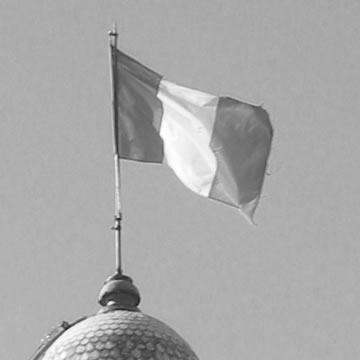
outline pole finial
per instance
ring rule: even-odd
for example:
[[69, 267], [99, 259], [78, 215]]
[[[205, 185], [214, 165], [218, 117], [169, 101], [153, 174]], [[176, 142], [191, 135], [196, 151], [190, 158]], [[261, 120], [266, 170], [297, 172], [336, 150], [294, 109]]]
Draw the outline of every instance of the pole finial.
[[108, 33], [110, 41], [112, 45], [116, 45], [118, 34], [117, 29], [117, 25], [115, 21], [113, 24], [113, 26], [112, 30], [109, 30]]

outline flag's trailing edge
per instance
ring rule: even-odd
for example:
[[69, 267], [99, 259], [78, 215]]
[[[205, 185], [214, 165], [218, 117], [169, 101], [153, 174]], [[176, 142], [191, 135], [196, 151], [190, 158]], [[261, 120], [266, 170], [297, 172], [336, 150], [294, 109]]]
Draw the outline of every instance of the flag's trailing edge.
[[181, 86], [165, 80], [158, 74], [112, 46], [113, 59], [116, 59], [115, 69], [117, 77], [117, 102], [119, 119], [118, 130], [121, 158], [146, 162], [165, 163], [172, 169], [185, 186], [200, 195], [220, 201], [240, 209], [247, 218], [251, 221], [260, 196], [272, 139], [273, 131], [267, 112], [259, 106], [252, 105], [227, 97], [219, 97]]

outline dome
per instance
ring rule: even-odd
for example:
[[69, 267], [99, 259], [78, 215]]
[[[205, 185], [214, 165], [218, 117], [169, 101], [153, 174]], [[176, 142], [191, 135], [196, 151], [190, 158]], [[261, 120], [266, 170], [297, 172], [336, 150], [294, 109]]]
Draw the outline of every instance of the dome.
[[138, 360], [198, 360], [197, 357], [190, 347], [177, 333], [164, 323], [150, 316], [138, 311], [116, 310], [112, 310], [107, 312], [101, 312], [78, 323], [62, 334], [47, 351], [42, 360]]
[[199, 360], [187, 343], [177, 333], [164, 323], [140, 311], [137, 306], [141, 300], [138, 290], [133, 284], [131, 278], [120, 274], [116, 274], [108, 278], [100, 292], [99, 303], [103, 306], [98, 313], [87, 318], [83, 318], [72, 324], [64, 323], [51, 334], [45, 338], [45, 341], [33, 359], [50, 360]]

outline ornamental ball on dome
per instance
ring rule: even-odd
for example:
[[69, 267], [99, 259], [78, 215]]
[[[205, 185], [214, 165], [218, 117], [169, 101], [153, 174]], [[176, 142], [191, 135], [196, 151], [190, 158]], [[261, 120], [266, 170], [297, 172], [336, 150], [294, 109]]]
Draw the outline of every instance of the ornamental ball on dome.
[[112, 279], [106, 283], [101, 292], [99, 302], [105, 306], [97, 314], [79, 322], [64, 332], [49, 348], [44, 355], [43, 360], [176, 360], [198, 360], [197, 356], [186, 342], [177, 333], [164, 323], [138, 310], [137, 306], [140, 300], [139, 294], [129, 278], [122, 276], [122, 279]]

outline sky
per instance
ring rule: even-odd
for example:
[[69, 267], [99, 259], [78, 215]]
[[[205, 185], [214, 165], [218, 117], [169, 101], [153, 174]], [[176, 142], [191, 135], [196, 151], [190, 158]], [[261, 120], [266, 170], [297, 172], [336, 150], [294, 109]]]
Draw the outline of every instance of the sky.
[[274, 129], [274, 138], [261, 200], [255, 215], [256, 227], [252, 226], [233, 208], [198, 196], [187, 190], [166, 166], [122, 161], [123, 241], [124, 272], [133, 278], [142, 295], [141, 310], [167, 323], [188, 341], [201, 360], [234, 359], [307, 359], [354, 359], [360, 356], [360, 245], [358, 233], [360, 202], [359, 138], [360, 130], [360, 62], [359, 33], [360, 3], [356, 0], [269, 1], [221, 0], [42, 1], [4, 0], [0, 2], [0, 270], [2, 282], [0, 301], [0, 359], [28, 359], [47, 330], [63, 320], [71, 321], [98, 312], [97, 296], [105, 278], [114, 272], [113, 216], [114, 207], [110, 73], [107, 32], [116, 20], [119, 32], [119, 47], [169, 80], [214, 94], [233, 97], [262, 106], [269, 112]]

